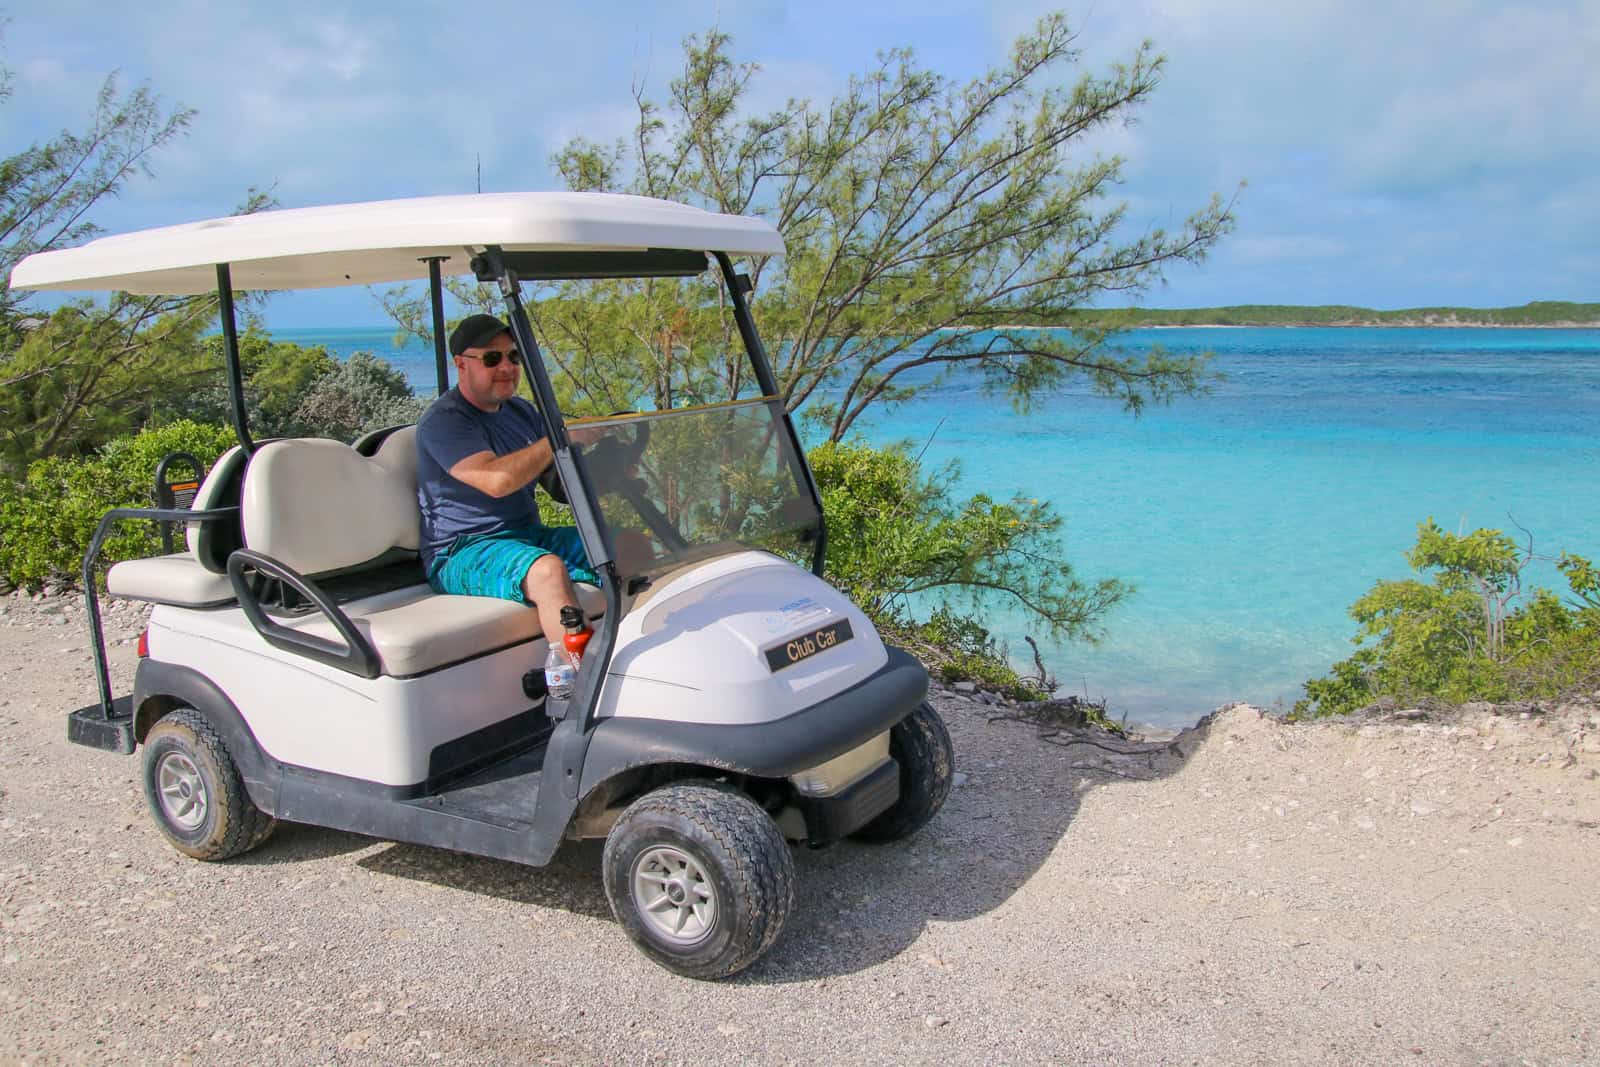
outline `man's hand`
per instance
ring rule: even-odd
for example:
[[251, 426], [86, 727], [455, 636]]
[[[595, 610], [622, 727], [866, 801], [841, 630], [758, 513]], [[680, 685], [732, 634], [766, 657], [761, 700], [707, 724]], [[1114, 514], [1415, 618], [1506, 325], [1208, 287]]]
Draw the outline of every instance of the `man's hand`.
[[605, 436], [606, 428], [597, 426], [577, 426], [568, 428], [568, 436], [573, 445], [587, 446], [600, 440]]

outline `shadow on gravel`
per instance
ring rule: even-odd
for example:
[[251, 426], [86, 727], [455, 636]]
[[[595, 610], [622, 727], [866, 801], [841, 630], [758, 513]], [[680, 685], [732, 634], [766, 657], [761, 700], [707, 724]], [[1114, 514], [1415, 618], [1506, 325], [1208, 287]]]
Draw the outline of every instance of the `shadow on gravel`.
[[[998, 709], [941, 707], [955, 741], [958, 782], [937, 819], [909, 840], [876, 847], [849, 841], [824, 850], [796, 852], [797, 899], [783, 938], [770, 955], [732, 982], [778, 984], [851, 974], [892, 960], [914, 945], [930, 922], [959, 922], [977, 918], [1000, 906], [1036, 874], [1062, 840], [1089, 788], [1161, 779], [1184, 765], [1172, 742], [1128, 743], [1101, 732], [1084, 732], [1040, 722], [988, 721]], [[944, 964], [931, 949], [923, 962], [936, 969]]]
[[549, 865], [539, 868], [418, 845], [396, 844], [357, 863], [369, 871], [426, 882], [443, 887], [544, 907], [550, 907], [593, 918], [613, 919], [605, 896], [601, 872], [602, 841], [565, 843]]
[[[849, 840], [822, 850], [795, 849], [796, 901], [782, 937], [769, 955], [731, 982], [767, 985], [846, 975], [890, 961], [913, 946], [930, 922], [959, 922], [981, 917], [1004, 903], [1042, 868], [1078, 813], [1082, 796], [1090, 789], [1132, 781], [1160, 780], [1184, 765], [1174, 742], [1128, 742], [1099, 731], [1084, 731], [1040, 721], [989, 721], [996, 708], [941, 708], [954, 737], [958, 780], [938, 818], [909, 840], [874, 847]], [[393, 844], [357, 862], [368, 871], [613, 922], [601, 875], [602, 841], [565, 843], [549, 866], [536, 868], [419, 845]], [[372, 846], [374, 838], [286, 823], [267, 847], [237, 862], [274, 863], [337, 855]], [[930, 950], [924, 962], [935, 969], [944, 965]]]
[[374, 844], [374, 839], [351, 833], [288, 822], [280, 822], [271, 837], [262, 847], [228, 861], [231, 865], [246, 866], [265, 866], [335, 857], [370, 847]]

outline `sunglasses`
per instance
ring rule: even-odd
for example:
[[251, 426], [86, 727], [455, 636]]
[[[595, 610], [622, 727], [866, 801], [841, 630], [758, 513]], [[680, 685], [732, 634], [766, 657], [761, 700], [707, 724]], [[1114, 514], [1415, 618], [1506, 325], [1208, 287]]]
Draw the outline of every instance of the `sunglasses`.
[[503, 359], [509, 359], [512, 365], [520, 366], [523, 361], [521, 352], [514, 348], [504, 352], [492, 350], [479, 355], [474, 355], [467, 353], [462, 353], [463, 357], [478, 359], [487, 370], [497, 367]]

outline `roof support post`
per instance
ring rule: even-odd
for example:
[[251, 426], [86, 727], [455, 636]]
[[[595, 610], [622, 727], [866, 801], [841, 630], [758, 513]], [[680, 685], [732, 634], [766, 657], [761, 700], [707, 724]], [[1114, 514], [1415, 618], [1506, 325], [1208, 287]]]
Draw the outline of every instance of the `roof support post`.
[[[742, 341], [752, 364], [759, 386], [765, 396], [780, 397], [779, 387], [750, 312], [746, 296], [751, 287], [748, 276], [735, 273], [731, 258], [724, 252], [715, 252], [715, 257], [721, 269]], [[824, 574], [827, 528], [821, 497], [787, 406], [783, 405], [781, 419], [786, 431], [805, 485], [813, 500], [819, 517], [819, 531], [813, 550], [812, 570], [820, 578]]]
[[246, 455], [253, 455], [255, 445], [249, 434], [242, 376], [241, 360], [237, 334], [230, 266], [226, 263], [216, 264], [220, 318], [223, 331], [225, 364], [227, 372], [233, 423], [240, 446]]
[[[598, 520], [599, 509], [580, 454], [571, 445], [549, 375], [523, 305], [517, 275], [506, 267], [499, 248], [492, 246], [473, 262], [482, 261], [486, 273], [497, 281], [507, 307], [512, 336], [524, 356], [524, 364], [553, 448], [553, 459], [587, 555], [600, 580], [606, 607], [598, 629], [586, 648], [569, 705], [568, 716], [576, 730], [572, 736], [564, 735], [565, 723], [559, 724], [556, 732], [565, 740], [552, 739], [544, 765], [552, 785], [547, 802], [560, 805], [553, 783], [562, 781], [561, 795], [569, 805], [576, 800], [584, 754], [592, 737], [595, 710], [615, 646], [621, 615], [621, 591], [609, 532]], [[542, 812], [548, 794], [542, 788], [538, 805]], [[553, 770], [558, 764], [563, 770], [559, 776]]]
[[437, 393], [442, 396], [448, 389], [448, 364], [444, 329], [445, 325], [441, 263], [451, 257], [433, 256], [421, 260], [428, 265], [433, 338], [436, 363]]

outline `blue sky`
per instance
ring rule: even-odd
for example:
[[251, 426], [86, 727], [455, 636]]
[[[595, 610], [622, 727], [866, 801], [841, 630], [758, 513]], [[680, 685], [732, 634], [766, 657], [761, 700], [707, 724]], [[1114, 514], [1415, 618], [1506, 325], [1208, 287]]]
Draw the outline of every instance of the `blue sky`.
[[[1101, 0], [1062, 7], [1079, 31], [1083, 67], [1103, 70], [1148, 37], [1170, 59], [1165, 82], [1132, 126], [1099, 136], [1095, 148], [1127, 157], [1125, 196], [1133, 222], [1168, 225], [1245, 180], [1237, 230], [1202, 267], [1177, 267], [1146, 302], [1160, 307], [1245, 303], [1347, 303], [1386, 308], [1439, 304], [1501, 306], [1542, 298], [1600, 300], [1600, 50], [1600, 3], [1590, 0], [1512, 4], [1456, 0], [1302, 0], [1294, 5], [1250, 0]], [[481, 155], [485, 191], [558, 188], [547, 158], [574, 134], [607, 141], [627, 131], [636, 80], [659, 97], [677, 69], [682, 37], [715, 25], [732, 35], [737, 56], [760, 64], [752, 106], [773, 105], [792, 95], [825, 100], [886, 47], [911, 46], [925, 66], [962, 79], [1003, 58], [1013, 38], [1056, 4], [1037, 2], [736, 3], [453, 4], [179, 0], [129, 6], [60, 0], [10, 10], [0, 55], [13, 74], [14, 95], [0, 110], [0, 154], [86, 121], [102, 77], [112, 70], [198, 112], [190, 135], [155, 159], [156, 178], [136, 182], [96, 217], [111, 232], [228, 214], [250, 185], [271, 186], [284, 207], [473, 190], [476, 155]], [[364, 292], [278, 296], [266, 309], [269, 324], [288, 327], [382, 324], [382, 311]]]

